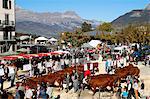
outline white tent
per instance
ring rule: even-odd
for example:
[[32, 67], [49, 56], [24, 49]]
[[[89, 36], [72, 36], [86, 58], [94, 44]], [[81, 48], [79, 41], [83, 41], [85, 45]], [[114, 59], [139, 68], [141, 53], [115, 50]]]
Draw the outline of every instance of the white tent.
[[92, 48], [94, 47], [89, 44], [89, 43], [85, 43], [80, 47], [83, 48]]
[[89, 43], [91, 46], [96, 48], [98, 46], [96, 45], [103, 43], [99, 40], [91, 40]]
[[54, 38], [52, 38], [47, 41], [53, 42], [57, 42], [58, 40]]
[[48, 41], [48, 39], [44, 37], [39, 37], [35, 39], [35, 43], [39, 42], [43, 42], [44, 40], [44, 42]]
[[30, 36], [26, 36], [28, 35], [24, 36], [20, 36], [20, 40], [25, 40], [30, 38]]
[[22, 49], [18, 49], [17, 52], [29, 52], [30, 50], [31, 49], [20, 48]]

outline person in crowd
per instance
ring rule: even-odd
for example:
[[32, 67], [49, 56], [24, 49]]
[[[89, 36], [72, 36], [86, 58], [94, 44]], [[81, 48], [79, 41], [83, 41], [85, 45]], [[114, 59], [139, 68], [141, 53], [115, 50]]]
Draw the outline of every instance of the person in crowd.
[[72, 82], [73, 80], [73, 84], [74, 92], [77, 92], [79, 88], [77, 87], [79, 87], [78, 84], [78, 79], [77, 75], [74, 75]]
[[8, 99], [9, 96], [7, 90], [3, 90], [0, 98], [3, 99]]
[[94, 74], [94, 70], [93, 63], [90, 63], [90, 68], [91, 74]]
[[44, 69], [44, 67], [43, 67], [41, 62], [38, 63], [39, 74], [41, 77]]
[[78, 77], [79, 77], [77, 72], [74, 70], [73, 69], [73, 73], [71, 78], [72, 78], [73, 85], [74, 91], [75, 93], [77, 91], [79, 86], [77, 85], [79, 84], [78, 81]]
[[110, 70], [111, 72], [112, 61], [110, 57], [109, 57], [105, 64], [105, 69], [108, 74], [109, 74]]
[[57, 58], [59, 57], [56, 57], [56, 60], [53, 67], [54, 72], [57, 72], [58, 71], [58, 67], [59, 63], [57, 60], [59, 60]]
[[138, 58], [139, 58], [137, 54], [135, 57], [135, 64], [138, 65]]
[[39, 95], [39, 99], [47, 99], [46, 89], [45, 88], [41, 86]]
[[47, 87], [46, 94], [48, 95], [48, 99], [52, 99], [53, 95], [53, 87], [48, 83], [47, 82]]
[[29, 86], [25, 86], [27, 87], [24, 89], [26, 89], [25, 94], [25, 99], [32, 99], [33, 93], [30, 87]]
[[91, 71], [90, 70], [86, 70], [84, 73], [84, 77], [89, 76], [91, 75]]
[[116, 69], [117, 67], [117, 60], [115, 59], [113, 59], [113, 68]]
[[19, 90], [20, 90], [24, 92], [25, 92], [25, 89], [22, 83], [19, 83], [18, 91]]
[[141, 80], [140, 93], [143, 97], [145, 87], [144, 80]]
[[45, 58], [42, 64], [45, 68], [46, 67], [47, 61]]
[[85, 87], [88, 86], [88, 82], [86, 81], [88, 81], [88, 77], [86, 75], [83, 79], [83, 83], [82, 81], [83, 85], [83, 91]]
[[9, 74], [11, 82], [11, 87], [15, 86], [14, 85], [15, 77], [16, 72], [15, 74], [15, 66], [12, 64], [10, 64], [8, 68], [9, 68]]
[[138, 88], [139, 88], [137, 80], [135, 80], [133, 86], [136, 99], [140, 98], [139, 97], [139, 95]]
[[84, 71], [88, 70], [88, 67], [87, 62], [84, 62]]
[[69, 86], [71, 85], [68, 84], [72, 83], [70, 81], [70, 76], [68, 72], [66, 75], [66, 79], [65, 77], [66, 81], [66, 85], [67, 89], [66, 87], [68, 93], [69, 90]]
[[38, 99], [40, 92], [41, 85], [39, 83], [37, 84], [36, 93], [36, 98]]
[[127, 88], [124, 88], [122, 94], [121, 92], [122, 98], [123, 99], [128, 99], [128, 93], [126, 89]]
[[131, 81], [129, 79], [127, 82], [127, 85], [128, 97], [130, 99], [132, 94], [133, 94], [134, 90], [133, 90]]
[[51, 59], [50, 58], [46, 64], [47, 71], [47, 75], [48, 74], [52, 72], [52, 67], [53, 63]]
[[122, 55], [120, 58], [120, 62], [119, 60], [121, 68], [123, 68], [125, 64], [124, 63], [124, 59]]
[[61, 67], [61, 69], [64, 69], [64, 58], [62, 54], [61, 57], [60, 61]]
[[69, 58], [68, 54], [65, 54], [65, 59], [64, 60], [65, 64], [65, 68], [69, 67]]
[[90, 61], [90, 57], [88, 53], [86, 59], [88, 61]]
[[147, 66], [148, 62], [147, 63], [148, 58], [149, 57], [145, 56], [144, 61], [144, 65]]
[[0, 65], [0, 82], [1, 86], [0, 84], [1, 88], [1, 92], [3, 89], [4, 76], [5, 74], [4, 73], [4, 69], [2, 65]]
[[22, 83], [19, 83], [19, 85], [17, 89], [16, 90], [16, 94], [15, 99], [24, 99], [25, 95], [25, 89], [23, 85], [22, 87]]
[[39, 74], [39, 71], [36, 61], [34, 61], [32, 67], [34, 72], [34, 76], [36, 76], [36, 78]]
[[5, 76], [8, 81], [8, 79], [9, 69], [7, 64], [6, 66], [5, 64], [4, 70]]

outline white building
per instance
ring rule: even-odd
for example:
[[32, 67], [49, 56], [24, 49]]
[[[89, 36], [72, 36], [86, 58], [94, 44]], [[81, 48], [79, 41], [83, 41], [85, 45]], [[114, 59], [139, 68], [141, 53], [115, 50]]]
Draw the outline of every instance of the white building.
[[15, 35], [15, 0], [0, 0], [0, 53], [8, 51], [11, 47], [13, 51], [14, 49], [15, 51], [15, 43], [16, 43], [14, 39]]

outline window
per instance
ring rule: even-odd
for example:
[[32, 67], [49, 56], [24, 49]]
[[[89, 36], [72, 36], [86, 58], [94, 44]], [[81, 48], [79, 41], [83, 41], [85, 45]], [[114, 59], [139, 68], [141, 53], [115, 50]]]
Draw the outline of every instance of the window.
[[9, 14], [5, 14], [5, 25], [9, 25]]
[[8, 0], [3, 0], [3, 8], [9, 9], [8, 8]]
[[12, 32], [10, 30], [10, 39], [12, 39]]
[[4, 31], [3, 33], [4, 33], [3, 35], [3, 39], [6, 40], [8, 40], [8, 31]]
[[9, 0], [9, 9], [11, 9], [11, 1]]

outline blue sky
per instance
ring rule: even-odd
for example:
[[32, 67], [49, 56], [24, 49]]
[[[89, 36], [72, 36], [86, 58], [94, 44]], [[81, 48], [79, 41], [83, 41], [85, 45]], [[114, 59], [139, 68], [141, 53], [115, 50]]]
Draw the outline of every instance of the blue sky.
[[69, 10], [74, 11], [80, 16], [83, 18], [88, 19], [95, 19], [101, 21], [111, 21], [123, 14], [130, 11], [134, 9], [141, 9], [145, 8], [145, 7], [149, 2], [150, 4], [150, 0], [16, 0], [16, 5], [21, 7], [25, 9], [27, 9], [38, 12], [60, 12], [71, 11]]

